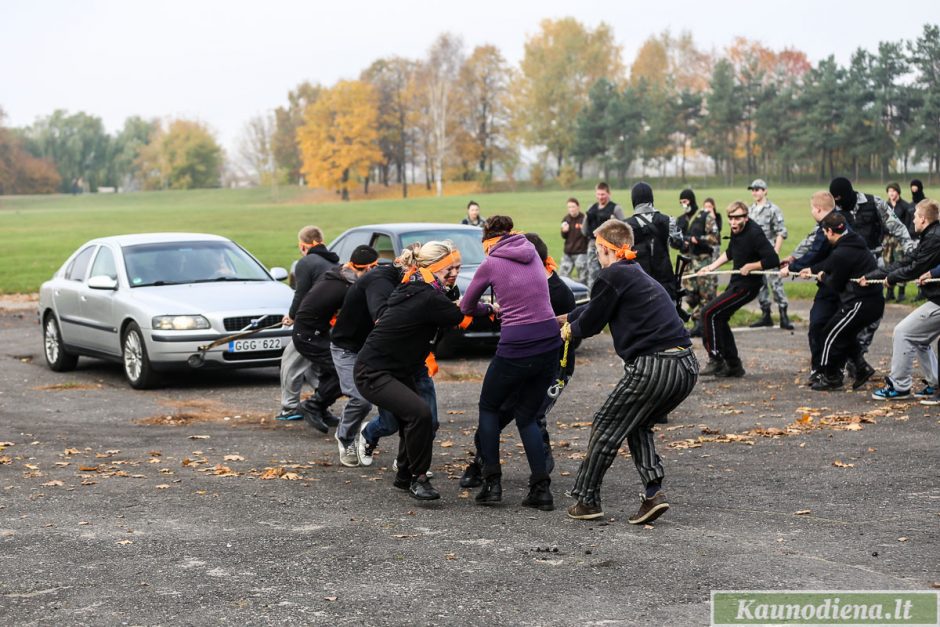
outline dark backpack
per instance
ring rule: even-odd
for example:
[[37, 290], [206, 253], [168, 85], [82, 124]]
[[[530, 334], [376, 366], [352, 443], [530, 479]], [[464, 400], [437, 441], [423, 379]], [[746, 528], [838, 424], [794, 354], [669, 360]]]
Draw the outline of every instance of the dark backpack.
[[636, 260], [647, 274], [659, 282], [672, 295], [675, 291], [675, 277], [670, 260], [669, 249], [669, 218], [658, 212], [635, 214], [625, 221], [633, 228], [634, 236], [634, 243], [633, 248], [637, 255]]
[[861, 236], [870, 250], [876, 250], [881, 248], [885, 232], [877, 207], [874, 195], [864, 194], [867, 202], [857, 205], [854, 212], [842, 212], [849, 224], [850, 228]]

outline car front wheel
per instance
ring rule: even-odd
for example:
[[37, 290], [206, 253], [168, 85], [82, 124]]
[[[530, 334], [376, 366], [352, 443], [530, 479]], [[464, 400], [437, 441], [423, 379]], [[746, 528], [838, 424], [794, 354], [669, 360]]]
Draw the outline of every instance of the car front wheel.
[[43, 326], [43, 334], [44, 354], [47, 365], [52, 370], [58, 372], [73, 370], [77, 366], [78, 356], [67, 352], [55, 316], [50, 312], [46, 317]]
[[129, 384], [136, 389], [146, 389], [154, 386], [157, 382], [157, 376], [150, 363], [142, 333], [139, 327], [136, 323], [131, 322], [124, 331], [122, 343], [122, 351], [124, 371]]

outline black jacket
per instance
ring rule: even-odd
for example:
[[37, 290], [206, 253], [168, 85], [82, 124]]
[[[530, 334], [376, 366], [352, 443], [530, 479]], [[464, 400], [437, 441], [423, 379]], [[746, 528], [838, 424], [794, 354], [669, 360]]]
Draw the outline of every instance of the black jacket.
[[[689, 252], [694, 255], [710, 255], [714, 252], [714, 247], [705, 240], [713, 236], [715, 241], [719, 241], [720, 237], [720, 229], [716, 232], [706, 232], [706, 225], [708, 212], [703, 210], [696, 215], [688, 224], [688, 231], [683, 233], [689, 241]], [[696, 238], [697, 242], [693, 244], [691, 241], [692, 236]], [[716, 226], [718, 225], [716, 212]]]
[[612, 217], [623, 221], [625, 218], [621, 207], [612, 200], [609, 200], [607, 204], [601, 209], [596, 202], [588, 210], [582, 226], [582, 233], [589, 239], [595, 239], [594, 230]]
[[295, 282], [295, 292], [288, 314], [290, 318], [296, 318], [298, 306], [320, 276], [339, 262], [339, 257], [334, 253], [328, 250], [325, 245], [320, 244], [309, 249], [306, 255], [298, 261], [294, 268]]
[[913, 205], [899, 198], [897, 204], [892, 208], [896, 216], [906, 227], [911, 237], [915, 237], [915, 231], [913, 221], [915, 209]]
[[[940, 263], [940, 222], [934, 222], [920, 233], [920, 242], [911, 255], [899, 263], [892, 264], [887, 271], [879, 269], [865, 275], [869, 278], [876, 279], [887, 278], [889, 282], [893, 284], [915, 280], [924, 273], [931, 270]], [[924, 296], [935, 304], [940, 305], [940, 283], [926, 283], [923, 287]]]
[[357, 364], [362, 364], [372, 370], [388, 372], [398, 378], [409, 377], [422, 365], [431, 350], [433, 340], [439, 327], [454, 327], [462, 321], [463, 315], [458, 307], [440, 289], [421, 281], [412, 281], [396, 287], [389, 297], [386, 308], [379, 318], [358, 354]]
[[326, 272], [322, 276], [307, 293], [301, 302], [294, 323], [294, 333], [299, 334], [307, 338], [322, 338], [324, 344], [328, 346], [331, 321], [342, 305], [348, 289], [355, 280], [355, 274], [349, 269], [340, 266], [336, 266]]
[[569, 313], [574, 309], [576, 305], [574, 296], [571, 290], [563, 280], [559, 277], [557, 273], [553, 272], [548, 278], [549, 295], [552, 309], [556, 316]]
[[401, 270], [390, 264], [382, 264], [365, 274], [348, 289], [341, 310], [331, 333], [331, 340], [333, 344], [348, 351], [359, 352], [365, 342], [375, 323], [387, 306], [388, 297], [400, 283], [402, 276]]
[[830, 254], [823, 260], [812, 266], [811, 271], [815, 274], [821, 271], [825, 273], [821, 284], [839, 294], [842, 303], [846, 303], [862, 298], [879, 298], [883, 300], [883, 292], [880, 284], [863, 287], [849, 280], [863, 276], [877, 269], [877, 262], [874, 255], [870, 252], [864, 239], [853, 231], [848, 231], [832, 246]]
[[633, 248], [637, 255], [636, 260], [648, 275], [655, 279], [662, 285], [673, 300], [675, 299], [676, 279], [669, 252], [670, 218], [657, 211], [644, 213], [636, 213], [625, 221], [633, 228], [634, 241]]
[[[766, 270], [778, 269], [780, 263], [779, 256], [761, 228], [751, 220], [747, 220], [741, 232], [737, 234], [732, 233], [726, 252], [729, 259], [733, 260], [733, 269], [738, 270], [746, 264], [757, 261], [761, 261], [761, 269]], [[764, 275], [750, 274], [746, 276], [733, 274], [729, 282], [729, 287], [738, 286], [749, 288], [759, 288], [764, 280]]]
[[598, 334], [609, 324], [616, 352], [626, 362], [639, 356], [652, 354], [669, 348], [691, 346], [690, 337], [677, 313], [675, 304], [666, 291], [659, 283], [646, 274], [637, 262], [623, 260], [601, 270], [594, 285], [589, 303], [578, 307], [568, 316], [573, 338], [584, 338]]

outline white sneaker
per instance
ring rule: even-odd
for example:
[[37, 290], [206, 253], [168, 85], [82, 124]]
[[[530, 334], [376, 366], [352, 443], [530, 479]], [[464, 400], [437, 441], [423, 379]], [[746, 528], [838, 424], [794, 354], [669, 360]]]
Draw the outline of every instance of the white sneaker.
[[373, 463], [373, 455], [374, 447], [368, 445], [363, 433], [368, 424], [368, 421], [363, 420], [361, 425], [360, 432], [357, 438], [356, 442], [358, 458], [359, 463], [363, 466], [371, 466]]
[[[398, 468], [398, 467], [397, 457], [393, 462], [392, 469], [393, 471], [397, 472]], [[434, 476], [432, 471], [428, 470], [425, 474], [428, 478], [432, 478]]]
[[347, 467], [355, 467], [359, 466], [359, 459], [356, 448], [356, 443], [355, 441], [348, 446], [344, 446], [342, 442], [337, 435], [333, 434], [338, 444], [339, 456], [341, 464]]

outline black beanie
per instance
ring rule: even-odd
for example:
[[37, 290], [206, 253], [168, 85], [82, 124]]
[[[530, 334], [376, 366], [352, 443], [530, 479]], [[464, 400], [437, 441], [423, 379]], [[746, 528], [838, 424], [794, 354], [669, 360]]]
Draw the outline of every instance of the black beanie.
[[350, 258], [350, 262], [358, 266], [364, 266], [369, 265], [377, 261], [379, 256], [375, 249], [366, 245], [359, 245], [353, 251]]
[[836, 200], [836, 204], [844, 211], [851, 211], [855, 206], [857, 201], [857, 197], [853, 188], [850, 180], [844, 177], [837, 177], [831, 181], [829, 191]]
[[643, 182], [639, 182], [633, 186], [631, 194], [632, 204], [634, 208], [641, 204], [653, 204], [653, 191], [649, 184]]
[[893, 189], [894, 190], [900, 195], [901, 191], [899, 183], [895, 182], [890, 182], [886, 187], [886, 191]]
[[693, 190], [688, 188], [681, 191], [679, 196], [680, 200], [689, 200], [689, 206], [686, 212], [691, 215], [697, 212], [698, 208], [695, 195]]
[[915, 205], [921, 201], [925, 199], [924, 187], [920, 179], [913, 179], [910, 183], [911, 186], [917, 186], [918, 190], [916, 193], [912, 192], [912, 200]]

